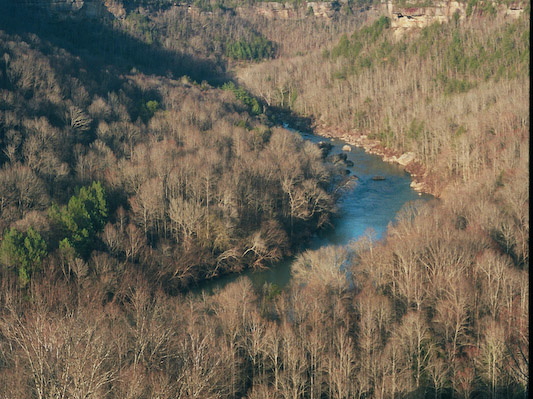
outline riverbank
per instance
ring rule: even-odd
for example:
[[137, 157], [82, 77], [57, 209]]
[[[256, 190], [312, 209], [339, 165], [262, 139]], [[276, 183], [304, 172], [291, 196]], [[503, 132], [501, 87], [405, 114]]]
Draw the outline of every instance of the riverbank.
[[420, 160], [418, 160], [414, 152], [402, 153], [399, 151], [385, 147], [379, 140], [371, 139], [366, 135], [348, 131], [343, 129], [314, 121], [313, 118], [296, 115], [287, 110], [281, 109], [274, 107], [270, 107], [271, 112], [270, 117], [273, 122], [281, 124], [288, 123], [289, 126], [300, 131], [319, 135], [324, 137], [340, 139], [350, 145], [364, 149], [367, 153], [379, 156], [383, 161], [396, 164], [403, 168], [411, 177], [411, 188], [418, 192], [428, 194], [440, 199], [443, 190], [443, 186], [438, 184], [436, 177], [429, 173], [427, 169]]
[[[331, 221], [331, 226], [316, 233], [292, 254], [297, 256], [307, 250], [316, 250], [329, 246], [346, 246], [369, 234], [375, 241], [386, 237], [389, 225], [395, 221], [399, 211], [408, 203], [415, 201], [430, 201], [433, 197], [414, 190], [411, 185], [412, 179], [398, 163], [384, 162], [382, 158], [371, 153], [363, 148], [350, 145], [348, 150], [345, 140], [331, 139], [330, 160], [340, 155], [346, 156], [342, 168], [348, 176], [357, 176], [356, 183], [348, 190], [340, 190], [340, 195], [337, 199], [337, 213]], [[256, 270], [250, 267], [237, 274], [228, 274], [202, 283], [193, 291], [200, 293], [205, 290], [213, 292], [242, 276], [247, 276], [259, 292], [265, 283], [275, 284], [279, 288], [289, 285], [292, 276], [290, 270], [293, 259], [286, 259], [280, 262], [274, 262], [266, 269]], [[295, 129], [294, 122], [291, 127], [284, 125], [290, 131], [300, 135], [304, 140], [316, 144], [330, 141], [324, 136], [316, 134], [309, 128], [304, 131]]]
[[367, 153], [380, 156], [385, 162], [394, 163], [402, 167], [405, 171], [409, 173], [412, 179], [411, 186], [417, 192], [429, 194], [438, 198], [442, 191], [442, 187], [439, 187], [435, 178], [428, 173], [427, 169], [417, 158], [415, 152], [408, 152], [404, 153], [385, 147], [379, 140], [371, 139], [366, 135], [361, 134], [357, 134], [333, 127], [319, 124], [314, 124], [313, 131], [317, 134], [325, 137], [340, 139], [351, 145], [358, 147], [363, 148]]

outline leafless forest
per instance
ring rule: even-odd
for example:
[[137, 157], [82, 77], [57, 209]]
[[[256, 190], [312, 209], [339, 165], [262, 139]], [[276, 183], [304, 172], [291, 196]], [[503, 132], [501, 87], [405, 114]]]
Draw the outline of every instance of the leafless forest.
[[[85, 18], [9, 1], [0, 5], [0, 352], [0, 398], [287, 399], [528, 398], [529, 375], [529, 5], [518, 19], [509, 19], [471, 0], [474, 11], [466, 18], [432, 25], [397, 38], [387, 17], [369, 14], [372, 2], [344, 2], [329, 21], [304, 10], [302, 18], [270, 19], [255, 13], [248, 2], [203, 1], [173, 7], [168, 1], [112, 1], [115, 17]], [[283, 290], [269, 283], [257, 290], [244, 276], [209, 296], [192, 290], [199, 282], [250, 268], [263, 268], [296, 252], [312, 233], [330, 224], [342, 175], [341, 167], [327, 161], [321, 149], [274, 123], [281, 111], [315, 126], [376, 139], [393, 151], [415, 153], [438, 200], [404, 208], [381, 242], [365, 238], [348, 246], [300, 252], [293, 266], [291, 285]]]

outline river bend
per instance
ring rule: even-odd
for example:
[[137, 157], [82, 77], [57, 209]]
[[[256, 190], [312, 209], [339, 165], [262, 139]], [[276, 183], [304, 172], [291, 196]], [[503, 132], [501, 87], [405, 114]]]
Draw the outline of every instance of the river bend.
[[[351, 151], [346, 151], [342, 148], [347, 145], [344, 141], [337, 139], [332, 139], [310, 134], [300, 133], [304, 139], [317, 143], [322, 142], [330, 142], [333, 146], [329, 155], [346, 153], [348, 164], [354, 164], [346, 167], [351, 175], [357, 176], [356, 184], [354, 188], [343, 193], [337, 203], [339, 210], [337, 215], [333, 220], [333, 228], [320, 232], [310, 240], [307, 249], [315, 249], [329, 245], [346, 245], [368, 233], [377, 240], [383, 237], [389, 223], [394, 222], [396, 216], [402, 207], [412, 201], [421, 200], [425, 201], [434, 198], [430, 195], [417, 192], [410, 187], [411, 180], [410, 175], [397, 165], [385, 162], [378, 156], [366, 153], [362, 148], [350, 146]], [[293, 259], [287, 259], [276, 264], [267, 270], [254, 271], [248, 270], [240, 274], [224, 276], [204, 283], [198, 288], [210, 292], [225, 285], [243, 275], [248, 276], [256, 287], [260, 287], [267, 282], [283, 287], [289, 283], [291, 277], [290, 268]]]

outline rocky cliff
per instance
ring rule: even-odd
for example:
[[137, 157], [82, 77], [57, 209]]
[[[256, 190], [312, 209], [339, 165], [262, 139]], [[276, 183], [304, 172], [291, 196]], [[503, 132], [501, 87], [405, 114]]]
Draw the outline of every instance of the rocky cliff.
[[[509, 18], [516, 18], [524, 11], [525, 3], [520, 0], [513, 3], [504, 4], [503, 2], [488, 0], [477, 1], [475, 5], [455, 0], [427, 1], [420, 3], [409, 3], [404, 0], [382, 0], [378, 5], [370, 7], [368, 15], [387, 15], [391, 20], [391, 28], [395, 30], [395, 35], [400, 36], [410, 30], [422, 28], [435, 22], [449, 22], [456, 14], [460, 20], [471, 14], [482, 14], [489, 6], [492, 11]], [[46, 10], [62, 16], [71, 15], [87, 18], [101, 18], [105, 17], [118, 18], [124, 18], [126, 14], [123, 0], [18, 0], [19, 6], [31, 6]], [[258, 14], [270, 19], [299, 19], [308, 16], [313, 16], [331, 20], [347, 0], [339, 1], [319, 1], [303, 2], [298, 6], [291, 2], [259, 2], [252, 6], [237, 7], [236, 11], [243, 14], [250, 13]], [[201, 13], [201, 10], [194, 6], [176, 3], [176, 6], [186, 6], [190, 12]]]
[[105, 18], [109, 17], [116, 18], [124, 18], [126, 14], [124, 7], [120, 1], [112, 0], [18, 0], [17, 5], [23, 7], [30, 7], [42, 10], [53, 14], [60, 17], [74, 16], [84, 18]]
[[313, 15], [313, 16], [327, 19], [331, 19], [340, 9], [340, 8], [344, 0], [340, 2], [335, 1], [331, 2], [324, 1], [304, 2], [298, 6], [288, 2], [283, 3], [277, 2], [262, 2], [258, 3], [251, 9], [248, 7], [239, 7], [236, 11], [244, 13], [252, 11], [269, 19], [298, 19]]
[[480, 1], [473, 5], [466, 2], [453, 1], [432, 1], [430, 5], [411, 5], [396, 1], [383, 0], [378, 7], [380, 14], [388, 16], [391, 20], [391, 27], [394, 31], [394, 34], [398, 37], [409, 31], [419, 29], [429, 25], [435, 22], [441, 23], [450, 21], [456, 15], [459, 20], [463, 20], [469, 15], [483, 15], [483, 13], [491, 12], [507, 18], [517, 18], [524, 10], [525, 4], [521, 2], [517, 2], [509, 4], [493, 1]]
[[[517, 18], [524, 10], [525, 5], [524, 1], [507, 2], [484, 0], [473, 2], [451, 0], [429, 1], [419, 1], [411, 2], [403, 0], [383, 0], [378, 4], [370, 7], [371, 15], [385, 15], [391, 18], [392, 28], [400, 31], [423, 27], [435, 22], [449, 22], [456, 13], [460, 19], [464, 19], [468, 15], [482, 14], [489, 9], [493, 12], [511, 18]], [[252, 7], [239, 7], [238, 12], [253, 12], [271, 19], [296, 19], [311, 15], [324, 18], [330, 19], [340, 11], [342, 5], [346, 0], [341, 1], [322, 1], [302, 2], [298, 7], [291, 2], [259, 2]]]

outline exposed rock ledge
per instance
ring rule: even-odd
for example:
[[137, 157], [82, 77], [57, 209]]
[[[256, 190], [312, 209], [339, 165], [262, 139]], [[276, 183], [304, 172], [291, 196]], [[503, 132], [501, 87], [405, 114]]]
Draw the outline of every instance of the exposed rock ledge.
[[102, 18], [123, 19], [127, 15], [123, 4], [121, 0], [19, 0], [15, 5], [19, 7], [27, 7], [45, 10], [49, 13], [61, 18], [65, 18], [69, 16], [74, 16], [78, 18], [97, 19]]
[[325, 126], [316, 125], [314, 131], [319, 135], [331, 138], [337, 138], [342, 140], [351, 145], [362, 148], [368, 153], [380, 156], [386, 162], [395, 163], [401, 166], [410, 174], [412, 179], [411, 186], [414, 190], [432, 195], [439, 198], [442, 189], [436, 184], [436, 180], [430, 175], [422, 163], [416, 157], [414, 152], [401, 153], [397, 151], [384, 147], [378, 140], [369, 139], [366, 135], [358, 135], [338, 129]]
[[305, 1], [298, 5], [290, 1], [283, 2], [269, 1], [256, 3], [253, 7], [245, 6], [237, 7], [236, 10], [239, 13], [255, 13], [263, 16], [268, 19], [300, 19], [310, 15], [321, 18], [330, 19], [340, 10], [340, 3], [345, 2], [341, 0], [340, 2], [318, 1], [313, 1], [311, 2]]
[[[415, 30], [419, 30], [436, 22], [442, 23], [446, 23], [452, 20], [455, 14], [462, 21], [470, 14], [468, 10], [469, 6], [466, 1], [444, 0], [433, 1], [428, 5], [423, 5], [417, 6], [415, 0], [414, 5], [407, 5], [395, 0], [381, 0], [381, 2], [377, 7], [380, 14], [388, 16], [391, 21], [391, 28], [395, 37], [400, 38], [407, 32]], [[526, 3], [522, 0], [511, 0], [507, 3], [503, 3], [490, 0], [481, 0], [469, 10], [472, 15], [483, 15], [482, 5], [491, 5], [497, 14], [506, 18], [516, 19], [525, 11]]]

